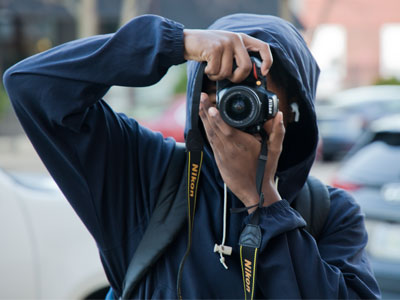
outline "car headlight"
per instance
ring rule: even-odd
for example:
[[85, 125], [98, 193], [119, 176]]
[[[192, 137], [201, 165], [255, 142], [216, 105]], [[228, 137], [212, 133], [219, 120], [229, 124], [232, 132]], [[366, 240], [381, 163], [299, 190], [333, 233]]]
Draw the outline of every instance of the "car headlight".
[[400, 261], [400, 223], [391, 223], [379, 221], [366, 220], [365, 224], [366, 224], [367, 231], [369, 236], [369, 240], [367, 246], [367, 252], [372, 256], [381, 259], [393, 261]]
[[396, 203], [396, 202], [400, 202], [400, 183], [388, 183], [382, 186], [381, 192], [383, 196], [386, 201]]

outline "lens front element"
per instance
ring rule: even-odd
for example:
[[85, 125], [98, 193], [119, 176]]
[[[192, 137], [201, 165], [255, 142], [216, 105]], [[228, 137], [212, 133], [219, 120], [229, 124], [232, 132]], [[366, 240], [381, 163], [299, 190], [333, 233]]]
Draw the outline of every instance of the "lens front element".
[[248, 99], [242, 94], [235, 94], [227, 100], [226, 109], [226, 114], [232, 119], [236, 121], [240, 121], [246, 119], [249, 115], [251, 112], [251, 104]]
[[231, 126], [238, 128], [244, 128], [250, 125], [257, 119], [260, 109], [261, 104], [257, 94], [252, 90], [245, 86], [235, 86], [227, 89], [221, 98], [219, 104], [219, 108], [221, 115], [225, 122]]

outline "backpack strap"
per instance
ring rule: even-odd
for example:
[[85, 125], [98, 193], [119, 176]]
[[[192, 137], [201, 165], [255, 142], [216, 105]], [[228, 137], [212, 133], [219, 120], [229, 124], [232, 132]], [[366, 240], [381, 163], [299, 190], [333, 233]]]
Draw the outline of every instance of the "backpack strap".
[[143, 277], [161, 256], [173, 241], [180, 229], [187, 219], [186, 186], [186, 181], [181, 179], [185, 176], [184, 170], [186, 160], [185, 147], [184, 143], [176, 143], [176, 145], [164, 177], [157, 200], [156, 205], [145, 232], [136, 250], [127, 270], [122, 287], [122, 294], [121, 299], [128, 299], [131, 295]]
[[305, 228], [317, 241], [322, 231], [324, 225], [329, 213], [330, 207], [330, 197], [329, 192], [325, 184], [324, 184], [319, 180], [315, 177], [309, 176], [306, 182], [301, 190], [298, 195], [292, 203], [291, 206], [298, 211], [303, 218], [307, 224]]

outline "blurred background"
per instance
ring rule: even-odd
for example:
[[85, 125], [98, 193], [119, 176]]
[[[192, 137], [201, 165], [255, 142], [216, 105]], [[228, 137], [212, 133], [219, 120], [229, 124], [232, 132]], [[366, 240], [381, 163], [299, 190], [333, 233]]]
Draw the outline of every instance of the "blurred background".
[[[394, 0], [189, 0], [0, 0], [0, 76], [9, 67], [22, 59], [68, 41], [93, 35], [112, 33], [132, 18], [142, 14], [158, 14], [182, 23], [188, 28], [205, 28], [222, 15], [238, 12], [244, 12], [277, 15], [293, 23], [304, 36], [321, 69], [316, 105], [320, 134], [317, 160], [311, 172], [328, 184], [350, 190], [365, 212], [370, 240], [368, 248], [376, 275], [386, 298], [400, 299], [400, 45], [400, 1]], [[0, 238], [6, 246], [0, 249], [0, 298], [72, 298], [77, 299], [102, 297], [108, 289], [94, 243], [59, 192], [23, 132], [14, 114], [2, 84], [0, 84], [0, 200]], [[186, 68], [182, 65], [171, 68], [163, 79], [153, 87], [131, 88], [113, 87], [105, 98], [113, 108], [137, 119], [147, 126], [182, 142], [185, 117]]]

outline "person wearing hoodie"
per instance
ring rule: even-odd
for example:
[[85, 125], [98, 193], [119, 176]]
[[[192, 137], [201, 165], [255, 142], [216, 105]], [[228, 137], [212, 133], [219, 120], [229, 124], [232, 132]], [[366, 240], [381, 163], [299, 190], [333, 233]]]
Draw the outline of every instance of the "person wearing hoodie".
[[[182, 298], [220, 298], [235, 299], [244, 297], [238, 240], [244, 226], [249, 223], [254, 209], [234, 214], [224, 213], [224, 184], [228, 187], [226, 199], [229, 208], [243, 208], [258, 202], [255, 184], [255, 166], [260, 150], [260, 138], [230, 127], [224, 123], [214, 105], [215, 89], [213, 81], [225, 78], [238, 83], [249, 74], [251, 66], [248, 51], [257, 52], [262, 59], [261, 72], [267, 76], [268, 88], [280, 97], [280, 112], [263, 126], [269, 135], [268, 158], [264, 176], [264, 207], [258, 208], [262, 238], [257, 261], [257, 279], [255, 285], [255, 298], [358, 298], [369, 299], [381, 297], [364, 249], [367, 241], [363, 215], [353, 198], [342, 190], [329, 188], [331, 207], [322, 232], [317, 240], [304, 229], [305, 221], [290, 205], [305, 183], [314, 160], [318, 138], [314, 102], [319, 69], [301, 36], [291, 24], [274, 16], [235, 14], [218, 19], [208, 30], [187, 30], [179, 23], [157, 16], [148, 15], [137, 17], [113, 34], [103, 35], [73, 41], [26, 59], [6, 71], [4, 83], [20, 122], [44, 163], [66, 197], [96, 241], [104, 269], [112, 289], [108, 297], [117, 298], [121, 295], [123, 280], [130, 261], [143, 235], [155, 206], [155, 201], [175, 145], [175, 141], [145, 128], [124, 114], [114, 112], [102, 99], [112, 85], [139, 87], [151, 85], [160, 80], [172, 65], [188, 62], [187, 112], [191, 111], [194, 94], [193, 86], [202, 62], [207, 61], [205, 84], [200, 103], [200, 117], [209, 143], [205, 146], [193, 229], [191, 250], [183, 270], [181, 286]], [[176, 284], [179, 265], [188, 245], [187, 227], [183, 226], [173, 243], [145, 276], [135, 291], [134, 298], [177, 298]], [[212, 249], [221, 244], [232, 247], [232, 254], [224, 256], [224, 265], [220, 264], [220, 255]], [[185, 133], [194, 126], [188, 113]], [[297, 103], [298, 111], [295, 115], [289, 107], [291, 103]], [[232, 72], [234, 59], [238, 67]]]

